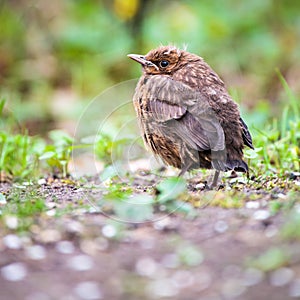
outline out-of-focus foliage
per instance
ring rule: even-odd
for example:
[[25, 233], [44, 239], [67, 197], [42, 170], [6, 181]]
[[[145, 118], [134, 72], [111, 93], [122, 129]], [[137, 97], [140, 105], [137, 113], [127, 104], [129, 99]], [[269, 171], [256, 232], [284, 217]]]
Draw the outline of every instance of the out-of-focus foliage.
[[[22, 110], [18, 116], [23, 119], [38, 118], [50, 121], [57, 118], [56, 112], [71, 99], [90, 99], [103, 90], [118, 82], [138, 76], [140, 71], [139, 66], [128, 60], [125, 54], [134, 52], [143, 53], [160, 44], [174, 43], [180, 46], [187, 44], [189, 50], [203, 56], [224, 78], [235, 94], [235, 98], [249, 106], [255, 106], [257, 100], [267, 98], [273, 101], [280, 99], [280, 84], [274, 69], [278, 68], [287, 80], [292, 89], [297, 89], [296, 82], [300, 75], [300, 20], [299, 16], [300, 1], [274, 1], [268, 0], [238, 1], [234, 0], [224, 1], [192, 1], [188, 0], [174, 1], [153, 0], [75, 1], [15, 1], [1, 0], [0, 5], [0, 81], [2, 92], [10, 101], [10, 105], [16, 110], [22, 105]], [[76, 114], [76, 105], [70, 104], [68, 112]]]

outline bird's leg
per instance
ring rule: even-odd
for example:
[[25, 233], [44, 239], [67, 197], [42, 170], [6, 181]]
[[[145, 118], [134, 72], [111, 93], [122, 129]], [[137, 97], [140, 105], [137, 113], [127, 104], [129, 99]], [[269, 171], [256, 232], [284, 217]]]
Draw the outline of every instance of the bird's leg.
[[183, 166], [181, 169], [180, 174], [179, 172], [178, 177], [181, 177], [188, 171], [192, 164], [192, 162], [189, 163], [184, 165]]
[[207, 188], [210, 190], [211, 190], [217, 186], [220, 172], [219, 170], [215, 170], [214, 177], [213, 175], [213, 180], [211, 184], [209, 184]]

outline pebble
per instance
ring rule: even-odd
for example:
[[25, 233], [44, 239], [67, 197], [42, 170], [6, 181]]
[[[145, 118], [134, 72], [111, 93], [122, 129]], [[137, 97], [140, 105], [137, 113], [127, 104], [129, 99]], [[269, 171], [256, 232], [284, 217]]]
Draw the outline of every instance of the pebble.
[[195, 189], [199, 190], [203, 190], [205, 187], [206, 186], [205, 183], [198, 183], [200, 184], [196, 184]]
[[266, 210], [258, 210], [254, 212], [253, 216], [255, 220], [265, 220], [270, 217], [270, 212]]
[[163, 230], [171, 226], [171, 221], [170, 217], [167, 216], [163, 218], [154, 222], [153, 225], [153, 227], [157, 230]]
[[28, 246], [25, 250], [25, 255], [26, 253], [27, 257], [33, 260], [41, 260], [45, 258], [46, 258], [46, 250], [43, 246], [39, 245], [34, 245], [29, 247]]
[[102, 293], [99, 287], [97, 282], [90, 281], [86, 281], [78, 284], [77, 285], [74, 289], [75, 294], [82, 299], [87, 300], [93, 300], [102, 299], [103, 297]]
[[248, 201], [247, 203], [246, 201], [245, 207], [249, 209], [258, 209], [260, 207], [260, 203], [257, 201]]
[[265, 236], [269, 238], [270, 238], [274, 237], [277, 233], [278, 235], [278, 228], [275, 226], [273, 225], [271, 225], [267, 227], [265, 231]]
[[50, 243], [59, 241], [61, 238], [61, 233], [57, 230], [51, 229], [47, 229], [40, 232], [39, 237], [40, 241], [44, 242], [45, 243]]
[[244, 286], [240, 280], [236, 279], [230, 279], [226, 281], [225, 281], [221, 289], [222, 295], [223, 295], [225, 299], [231, 300], [240, 296], [246, 291], [246, 287]]
[[294, 276], [294, 272], [292, 269], [288, 268], [281, 268], [271, 273], [270, 278], [270, 283], [272, 286], [276, 286], [280, 287], [285, 285], [291, 282]]
[[46, 213], [47, 216], [52, 217], [56, 215], [56, 209], [50, 209], [52, 210], [48, 210]]
[[139, 259], [138, 258], [137, 264], [136, 262], [135, 269], [136, 271], [139, 275], [149, 277], [153, 277], [157, 271], [158, 267], [157, 263], [150, 257], [143, 257]]
[[278, 193], [280, 194], [277, 194], [277, 197], [282, 199], [286, 198], [286, 195], [282, 193]]
[[193, 285], [195, 283], [195, 279], [194, 275], [190, 272], [186, 270], [178, 270], [172, 275], [171, 279], [173, 282], [174, 286], [175, 286], [180, 289], [185, 288], [186, 288]]
[[1, 273], [2, 277], [9, 281], [19, 281], [23, 280], [26, 276], [27, 274], [27, 270], [25, 264], [18, 262], [17, 263], [13, 263], [2, 268], [1, 269]]
[[221, 220], [220, 220], [216, 222], [214, 226], [214, 230], [219, 233], [223, 233], [226, 232], [229, 226], [228, 225], [225, 221]]
[[99, 238], [95, 240], [91, 239], [85, 239], [80, 242], [80, 248], [84, 253], [94, 256], [92, 255], [97, 255], [99, 251], [106, 251], [109, 245], [108, 241], [104, 238], [101, 239]]
[[2, 240], [4, 245], [8, 248], [11, 249], [20, 249], [22, 246], [22, 242], [20, 238], [17, 235], [11, 234], [4, 236]]
[[94, 265], [94, 263], [91, 257], [87, 255], [76, 255], [78, 256], [74, 256], [67, 260], [67, 264], [69, 268], [74, 270], [77, 271], [86, 271], [92, 269]]
[[18, 227], [18, 218], [15, 216], [5, 216], [5, 218], [4, 218], [6, 226], [10, 229], [17, 229]]
[[81, 223], [77, 221], [72, 220], [70, 221], [66, 224], [66, 229], [68, 232], [75, 233], [82, 233], [84, 228], [82, 224]]
[[98, 250], [100, 251], [104, 251], [108, 249], [109, 245], [109, 244], [108, 240], [102, 237], [99, 237], [94, 240], [94, 241], [96, 245]]
[[102, 234], [106, 237], [110, 238], [114, 237], [117, 233], [117, 231], [115, 227], [113, 225], [107, 224], [108, 225], [104, 225], [102, 229]]
[[40, 185], [45, 185], [47, 182], [45, 178], [41, 178], [43, 179], [40, 179], [36, 182]]
[[172, 280], [173, 279], [166, 278], [162, 279], [161, 279], [150, 282], [147, 287], [147, 294], [151, 297], [155, 299], [162, 297], [175, 297], [178, 293], [178, 289], [174, 284]]
[[55, 202], [50, 202], [46, 203], [47, 208], [52, 209], [56, 207], [57, 207], [57, 203]]
[[249, 268], [247, 269], [246, 269], [243, 275], [243, 284], [246, 286], [253, 286], [259, 284], [264, 278], [264, 274], [261, 270], [253, 268]]
[[60, 242], [56, 243], [56, 245], [55, 247], [57, 252], [64, 254], [70, 254], [74, 253], [75, 249], [74, 244], [72, 242], [68, 241], [59, 241]]

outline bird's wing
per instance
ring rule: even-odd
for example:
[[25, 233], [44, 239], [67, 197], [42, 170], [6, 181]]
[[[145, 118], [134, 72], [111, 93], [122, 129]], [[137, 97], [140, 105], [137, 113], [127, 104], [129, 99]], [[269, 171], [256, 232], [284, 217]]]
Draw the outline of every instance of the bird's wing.
[[199, 92], [180, 82], [172, 80], [170, 77], [166, 76], [155, 75], [148, 78], [143, 83], [144, 94], [147, 98], [146, 105], [147, 116], [154, 121], [164, 123], [166, 127], [166, 132], [169, 131], [176, 134], [192, 148], [199, 151], [204, 150], [223, 151], [225, 148], [225, 140], [223, 130], [215, 114], [209, 105], [208, 100]]
[[244, 144], [252, 149], [254, 149], [253, 143], [252, 142], [252, 138], [250, 133], [246, 124], [243, 120], [244, 119], [240, 118], [240, 123], [242, 127], [242, 135], [244, 143]]

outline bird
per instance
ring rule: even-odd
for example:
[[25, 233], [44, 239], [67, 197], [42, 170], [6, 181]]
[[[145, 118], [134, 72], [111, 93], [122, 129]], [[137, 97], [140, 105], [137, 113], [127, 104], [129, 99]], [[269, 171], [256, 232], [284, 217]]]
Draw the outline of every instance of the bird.
[[183, 176], [188, 171], [201, 168], [206, 169], [215, 169], [213, 180], [209, 187], [213, 188], [217, 186], [220, 172], [232, 171], [248, 173], [249, 169], [243, 157], [243, 150], [245, 146], [254, 149], [251, 135], [247, 126], [240, 114], [239, 107], [229, 94], [223, 81], [213, 69], [206, 63], [202, 57], [172, 45], [166, 45], [150, 50], [146, 55], [128, 54], [127, 56], [142, 65], [142, 75], [137, 84], [133, 98], [133, 103], [144, 143], [147, 149], [162, 159], [164, 163], [180, 170], [179, 176]]

